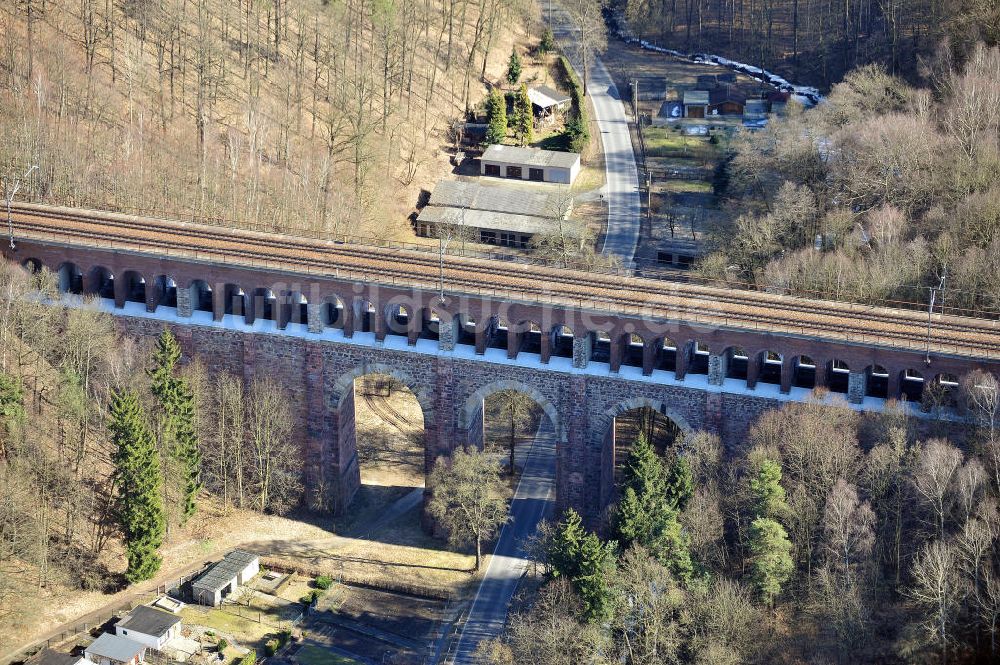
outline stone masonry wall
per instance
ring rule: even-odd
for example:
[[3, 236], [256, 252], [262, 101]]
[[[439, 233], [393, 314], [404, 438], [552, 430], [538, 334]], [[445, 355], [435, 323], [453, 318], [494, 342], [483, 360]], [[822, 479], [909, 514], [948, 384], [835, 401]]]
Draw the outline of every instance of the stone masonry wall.
[[[372, 372], [388, 373], [405, 382], [422, 406], [425, 420], [425, 466], [428, 471], [438, 457], [469, 441], [467, 412], [472, 401], [514, 384], [532, 395], [558, 422], [553, 423], [557, 436], [557, 502], [559, 510], [574, 506], [591, 525], [597, 526], [612, 492], [612, 451], [608, 449], [609, 431], [618, 412], [646, 404], [660, 411], [689, 431], [704, 429], [720, 434], [728, 448], [739, 444], [753, 419], [779, 402], [754, 396], [711, 393], [694, 388], [630, 381], [610, 374], [606, 377], [492, 363], [449, 355], [431, 355], [322, 340], [309, 341], [293, 336], [227, 330], [193, 325], [171, 325], [185, 352], [185, 362], [198, 357], [210, 373], [228, 372], [243, 377], [248, 383], [265, 376], [279, 385], [291, 404], [297, 425], [294, 435], [301, 443], [306, 501], [313, 507], [344, 511], [358, 486], [359, 474], [353, 435], [353, 395], [349, 390], [354, 378]], [[152, 341], [165, 326], [159, 321], [121, 316], [115, 317], [126, 334]]]

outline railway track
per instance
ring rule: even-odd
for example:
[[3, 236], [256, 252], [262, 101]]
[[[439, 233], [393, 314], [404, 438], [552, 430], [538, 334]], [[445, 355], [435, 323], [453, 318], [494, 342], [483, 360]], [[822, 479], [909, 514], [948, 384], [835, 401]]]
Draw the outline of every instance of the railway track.
[[405, 417], [396, 412], [385, 404], [385, 399], [380, 397], [376, 398], [365, 391], [364, 397], [367, 407], [380, 418], [398, 431], [403, 434], [410, 434], [414, 429], [412, 423]]
[[[928, 339], [928, 314], [915, 311], [819, 300], [625, 276], [617, 277], [557, 268], [506, 263], [473, 258], [447, 256], [444, 263], [444, 279], [448, 293], [489, 296], [572, 307], [611, 314], [640, 315], [712, 325], [799, 334], [921, 349], [929, 341], [932, 350], [1000, 358], [1000, 333], [996, 320], [933, 315]], [[437, 254], [340, 243], [308, 238], [210, 226], [195, 223], [46, 206], [23, 204], [14, 206], [13, 225], [15, 237], [178, 257], [251, 267], [260, 267], [434, 290], [439, 286], [439, 260]]]

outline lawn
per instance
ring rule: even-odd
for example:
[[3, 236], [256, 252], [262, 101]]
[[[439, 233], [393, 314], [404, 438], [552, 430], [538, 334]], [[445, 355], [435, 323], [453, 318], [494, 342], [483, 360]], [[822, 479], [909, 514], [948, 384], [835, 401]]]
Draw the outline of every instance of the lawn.
[[715, 160], [718, 156], [718, 146], [711, 143], [709, 137], [686, 135], [669, 128], [657, 128], [651, 127], [643, 130], [643, 133], [647, 155], [657, 157], [685, 157], [706, 160]]
[[701, 193], [710, 194], [714, 191], [711, 183], [703, 180], [675, 179], [670, 179], [656, 184], [657, 188], [665, 192], [682, 193]]
[[261, 645], [266, 637], [288, 627], [290, 622], [301, 613], [302, 607], [297, 603], [287, 604], [265, 602], [258, 593], [250, 607], [239, 605], [226, 605], [225, 609], [191, 605], [186, 606], [181, 612], [181, 617], [184, 624], [202, 626], [224, 636], [230, 636], [243, 646], [254, 648]]
[[295, 654], [295, 659], [303, 665], [359, 665], [358, 661], [341, 656], [327, 649], [313, 645], [305, 645]]

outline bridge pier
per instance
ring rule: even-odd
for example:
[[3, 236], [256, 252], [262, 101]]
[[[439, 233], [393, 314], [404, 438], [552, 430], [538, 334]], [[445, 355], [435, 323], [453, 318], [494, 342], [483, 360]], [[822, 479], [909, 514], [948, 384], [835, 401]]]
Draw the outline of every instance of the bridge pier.
[[855, 404], [862, 404], [867, 392], [867, 387], [868, 377], [866, 371], [857, 372], [852, 370], [848, 376], [848, 402]]
[[728, 373], [729, 353], [724, 353], [720, 354], [710, 354], [708, 360], [708, 384], [713, 385], [722, 386]]

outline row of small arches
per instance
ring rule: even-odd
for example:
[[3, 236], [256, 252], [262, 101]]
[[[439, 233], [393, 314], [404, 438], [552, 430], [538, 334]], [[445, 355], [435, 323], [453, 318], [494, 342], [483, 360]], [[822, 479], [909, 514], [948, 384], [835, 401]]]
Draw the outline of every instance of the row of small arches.
[[[543, 354], [543, 329], [536, 321], [523, 320], [513, 323], [496, 315], [483, 327], [472, 317], [462, 313], [453, 316], [433, 307], [420, 308], [420, 322], [413, 321], [414, 312], [407, 304], [390, 302], [385, 308], [381, 320], [383, 334], [435, 340], [440, 338], [442, 321], [453, 318], [452, 334], [456, 344], [477, 345], [477, 334], [485, 334], [484, 348], [504, 349], [515, 356], [520, 353]], [[290, 324], [309, 325], [309, 301], [303, 293], [295, 291], [277, 293], [267, 288], [243, 289], [240, 285], [227, 283], [219, 287], [224, 290], [222, 303], [216, 303], [214, 289], [204, 280], [192, 280], [186, 287], [190, 312], [207, 312], [217, 316], [245, 317], [248, 323], [268, 319], [283, 328]], [[139, 271], [124, 271], [119, 279], [106, 267], [94, 266], [87, 274], [68, 261], [54, 271], [60, 292], [145, 304], [150, 311], [160, 307], [177, 308], [180, 286], [170, 275], [157, 275], [150, 284]], [[617, 366], [642, 368], [646, 374], [656, 371], [676, 372], [678, 368], [678, 344], [665, 335], [647, 341], [638, 333], [625, 333], [614, 339], [608, 330], [592, 330], [582, 335], [587, 362], [613, 363], [613, 345], [617, 345]], [[782, 384], [784, 356], [775, 350], [748, 351], [732, 345], [718, 353], [725, 361], [724, 379], [751, 381], [755, 384]], [[313, 323], [324, 328], [343, 329], [350, 323], [352, 333], [375, 333], [381, 328], [377, 309], [372, 302], [356, 296], [348, 309], [343, 298], [333, 295], [323, 297]], [[832, 392], [848, 393], [851, 367], [838, 358], [821, 365], [805, 354], [791, 358], [790, 387], [810, 389], [817, 387], [820, 370], [825, 377], [824, 386]], [[898, 395], [890, 395], [890, 371], [876, 364], [854, 370], [865, 372], [864, 395], [881, 398], [903, 396], [910, 400], [920, 400], [927, 379], [913, 368], [898, 370]], [[557, 323], [547, 331], [548, 341], [545, 358], [574, 358], [575, 331], [567, 325]], [[709, 374], [710, 346], [698, 340], [687, 340], [680, 347], [686, 375]], [[940, 373], [929, 379], [946, 390], [958, 385], [957, 377]], [[36, 259], [27, 259], [22, 264], [34, 273], [43, 270], [43, 263]]]

